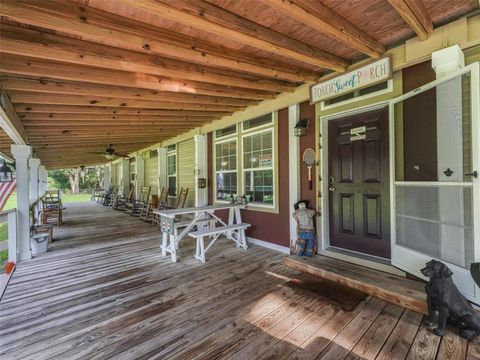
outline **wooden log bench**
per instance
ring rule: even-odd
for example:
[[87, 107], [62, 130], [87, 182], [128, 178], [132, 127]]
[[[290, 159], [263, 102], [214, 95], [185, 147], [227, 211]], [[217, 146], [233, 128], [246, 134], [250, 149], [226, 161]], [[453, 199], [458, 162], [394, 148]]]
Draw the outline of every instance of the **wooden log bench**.
[[[189, 233], [189, 236], [195, 238], [197, 242], [196, 247], [196, 253], [195, 258], [205, 263], [206, 259], [205, 254], [216, 241], [220, 235], [225, 234], [228, 238], [233, 240], [238, 248], [247, 249], [245, 230], [252, 225], [245, 223], [239, 223], [235, 224], [199, 230]], [[209, 237], [211, 239], [209, 244], [205, 248], [205, 237]]]

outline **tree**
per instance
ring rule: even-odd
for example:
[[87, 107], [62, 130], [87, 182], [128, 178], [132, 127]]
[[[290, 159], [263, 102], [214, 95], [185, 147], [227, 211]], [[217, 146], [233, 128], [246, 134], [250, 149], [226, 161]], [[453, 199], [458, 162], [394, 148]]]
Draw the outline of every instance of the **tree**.
[[103, 183], [103, 172], [101, 168], [86, 168], [82, 169], [80, 168], [61, 169], [49, 171], [49, 176], [48, 180], [50, 188], [56, 188], [61, 190], [70, 192], [73, 194], [77, 194], [81, 191], [89, 191], [94, 188], [96, 188]]

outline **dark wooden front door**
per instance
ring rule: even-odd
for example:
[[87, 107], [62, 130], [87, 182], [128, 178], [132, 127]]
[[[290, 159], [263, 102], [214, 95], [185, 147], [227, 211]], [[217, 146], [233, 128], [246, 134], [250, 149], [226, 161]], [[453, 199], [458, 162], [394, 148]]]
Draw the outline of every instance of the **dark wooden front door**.
[[337, 247], [386, 258], [390, 258], [389, 161], [388, 150], [388, 109], [383, 109], [335, 120], [329, 121], [329, 137], [328, 141], [329, 167], [328, 179], [329, 189], [329, 219], [330, 245]]

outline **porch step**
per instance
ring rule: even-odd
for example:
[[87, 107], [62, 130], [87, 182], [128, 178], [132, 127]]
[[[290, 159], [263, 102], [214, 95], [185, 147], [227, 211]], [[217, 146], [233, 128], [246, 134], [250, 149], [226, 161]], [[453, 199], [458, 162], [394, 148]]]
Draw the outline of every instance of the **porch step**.
[[310, 258], [305, 258], [293, 255], [284, 257], [284, 264], [293, 269], [315, 275], [339, 284], [356, 289], [386, 301], [420, 313], [428, 314], [426, 299], [424, 288], [424, 283], [379, 271], [354, 264], [322, 256], [317, 256]]

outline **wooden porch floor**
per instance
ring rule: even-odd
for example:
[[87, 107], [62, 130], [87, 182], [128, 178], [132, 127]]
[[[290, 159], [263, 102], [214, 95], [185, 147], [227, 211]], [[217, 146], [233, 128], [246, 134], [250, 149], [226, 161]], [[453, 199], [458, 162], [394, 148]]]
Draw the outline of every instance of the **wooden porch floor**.
[[480, 359], [480, 341], [468, 343], [449, 329], [448, 334], [441, 339], [431, 334], [421, 325], [422, 315], [368, 296], [351, 312], [346, 312], [306, 291], [285, 286], [286, 279], [298, 273], [282, 265], [282, 255], [254, 245], [246, 253], [221, 240], [209, 253], [207, 264], [203, 264], [193, 259], [193, 242], [180, 250], [181, 262], [173, 263], [159, 255], [159, 232], [149, 225], [97, 204], [67, 204], [64, 227], [56, 230], [51, 252], [19, 264], [0, 304], [0, 359], [7, 359], [229, 359]]

